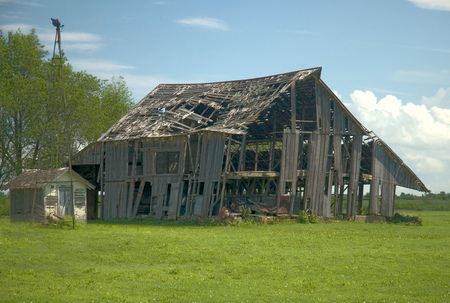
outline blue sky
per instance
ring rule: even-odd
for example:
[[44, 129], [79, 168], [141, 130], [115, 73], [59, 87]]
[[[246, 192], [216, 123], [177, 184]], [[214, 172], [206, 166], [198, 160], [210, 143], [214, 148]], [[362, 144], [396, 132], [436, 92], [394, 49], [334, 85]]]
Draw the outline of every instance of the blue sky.
[[450, 0], [326, 0], [304, 1], [300, 0], [192, 1], [171, 0], [163, 1], [122, 1], [102, 0], [88, 1], [0, 0], [0, 27], [4, 31], [21, 29], [24, 33], [35, 27], [42, 42], [52, 51], [55, 31], [49, 18], [58, 18], [64, 26], [62, 34], [62, 46], [70, 62], [76, 70], [84, 70], [103, 79], [109, 79], [113, 76], [124, 76], [136, 102], [140, 100], [159, 83], [209, 82], [257, 77], [320, 66], [322, 67], [322, 78], [365, 126], [376, 133], [396, 151], [432, 191], [450, 191], [450, 53]]

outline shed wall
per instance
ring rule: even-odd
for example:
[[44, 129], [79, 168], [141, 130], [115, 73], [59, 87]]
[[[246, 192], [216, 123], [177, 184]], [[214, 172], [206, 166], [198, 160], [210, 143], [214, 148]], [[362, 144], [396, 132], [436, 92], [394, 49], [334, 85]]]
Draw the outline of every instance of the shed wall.
[[39, 189], [11, 189], [10, 192], [10, 219], [12, 222], [17, 221], [41, 221], [45, 219], [45, 211], [43, 190]]

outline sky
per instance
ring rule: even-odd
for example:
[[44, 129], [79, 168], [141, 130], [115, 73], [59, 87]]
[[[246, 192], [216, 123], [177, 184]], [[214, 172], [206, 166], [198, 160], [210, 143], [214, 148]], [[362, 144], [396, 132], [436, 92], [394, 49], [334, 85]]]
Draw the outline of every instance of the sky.
[[[322, 66], [322, 79], [337, 95], [363, 125], [384, 140], [419, 177], [432, 192], [450, 191], [450, 0], [267, 0], [226, 1], [198, 0], [137, 1], [91, 0], [0, 0], [0, 28], [3, 32], [20, 30], [25, 33], [35, 28], [42, 44], [51, 52], [56, 32], [49, 18], [58, 18], [64, 26], [62, 33], [62, 48], [74, 70], [84, 70], [104, 80], [124, 76], [135, 102], [139, 101], [159, 83], [181, 83], [210, 82], [253, 78]], [[398, 188], [397, 193], [420, 193]]]

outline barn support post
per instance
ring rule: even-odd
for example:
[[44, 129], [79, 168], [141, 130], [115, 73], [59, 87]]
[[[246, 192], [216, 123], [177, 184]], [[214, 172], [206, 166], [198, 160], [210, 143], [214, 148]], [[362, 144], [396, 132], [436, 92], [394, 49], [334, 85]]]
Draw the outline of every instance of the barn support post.
[[242, 140], [240, 152], [238, 168], [239, 171], [244, 171], [245, 169], [245, 162], [246, 152], [247, 138], [247, 134], [244, 134]]
[[131, 217], [136, 217], [141, 199], [145, 185], [145, 180], [140, 180], [140, 183], [137, 196], [136, 197], [133, 207]]

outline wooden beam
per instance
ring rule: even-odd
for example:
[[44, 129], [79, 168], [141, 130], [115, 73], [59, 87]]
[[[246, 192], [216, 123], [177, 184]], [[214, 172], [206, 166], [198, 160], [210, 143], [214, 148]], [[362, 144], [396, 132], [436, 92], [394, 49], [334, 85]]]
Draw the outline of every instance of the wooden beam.
[[295, 81], [293, 81], [291, 85], [290, 91], [291, 107], [291, 129], [293, 133], [296, 128], [296, 96]]
[[238, 169], [240, 171], [245, 171], [245, 163], [246, 151], [247, 139], [247, 135], [246, 133], [243, 137], [241, 145]]
[[225, 167], [223, 172], [222, 181], [222, 187], [221, 191], [220, 200], [219, 210], [221, 210], [223, 206], [225, 192], [227, 180], [227, 176], [228, 172], [227, 171], [230, 159], [231, 145], [231, 135], [229, 135], [227, 150]]
[[128, 193], [127, 206], [127, 218], [131, 218], [133, 206], [133, 202], [134, 192], [135, 182], [134, 180], [130, 182], [129, 183]]
[[133, 207], [132, 216], [131, 216], [132, 218], [136, 216], [137, 214], [138, 209], [145, 185], [146, 182], [143, 180], [141, 180], [137, 196], [134, 203]]

